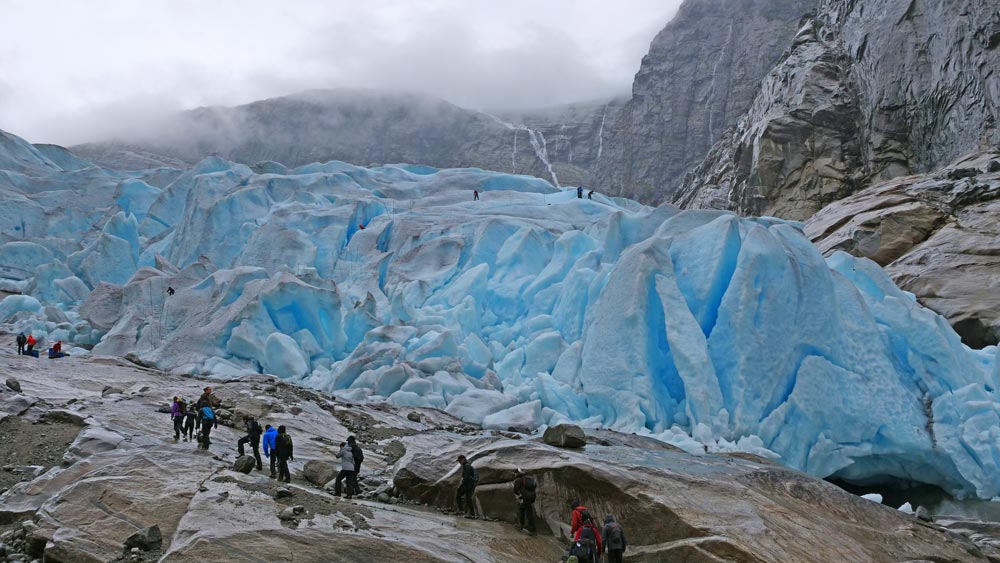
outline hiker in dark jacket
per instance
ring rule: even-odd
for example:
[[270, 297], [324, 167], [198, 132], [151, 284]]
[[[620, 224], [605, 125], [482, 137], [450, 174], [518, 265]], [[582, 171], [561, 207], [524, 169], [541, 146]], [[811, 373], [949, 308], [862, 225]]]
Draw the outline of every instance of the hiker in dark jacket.
[[184, 403], [179, 397], [175, 396], [171, 407], [171, 418], [175, 435], [174, 440], [175, 442], [179, 440], [183, 430], [184, 419], [186, 412], [186, 408]]
[[288, 466], [288, 460], [294, 461], [293, 448], [292, 440], [284, 425], [278, 427], [275, 443], [274, 454], [277, 459], [278, 471], [278, 480], [290, 483], [290, 474]]
[[210, 435], [213, 428], [217, 428], [218, 424], [218, 418], [214, 410], [211, 406], [205, 406], [201, 408], [201, 442], [199, 447], [207, 450], [211, 444]]
[[[462, 469], [462, 478], [461, 483], [456, 493], [456, 501], [459, 512], [466, 512], [469, 517], [476, 517], [475, 498], [475, 488], [478, 482], [478, 473], [464, 455], [461, 455], [456, 458]], [[463, 500], [468, 503], [468, 510], [464, 508]]]
[[23, 332], [18, 334], [16, 338], [17, 354], [22, 356], [25, 352], [25, 350], [27, 339], [26, 335]]
[[243, 437], [239, 439], [237, 444], [239, 457], [245, 455], [244, 444], [250, 443], [256, 463], [256, 467], [258, 471], [262, 470], [262, 461], [259, 449], [261, 436], [263, 431], [259, 423], [252, 416], [248, 416], [245, 422], [245, 427], [247, 434]]
[[185, 441], [193, 440], [196, 428], [199, 428], [199, 420], [195, 406], [191, 403], [187, 408], [184, 418], [182, 433]]
[[349, 436], [346, 443], [351, 447], [354, 463], [354, 495], [360, 495], [361, 491], [359, 483], [360, 479], [361, 465], [364, 460], [364, 456], [362, 448], [358, 445], [355, 436]]
[[355, 493], [356, 487], [356, 475], [355, 456], [352, 447], [352, 440], [347, 442], [341, 443], [339, 451], [337, 455], [341, 462], [341, 469], [336, 478], [334, 489], [334, 495], [337, 497], [341, 496], [342, 483], [345, 477], [347, 481], [346, 490], [346, 498], [350, 500]]
[[537, 485], [534, 478], [519, 468], [516, 471], [516, 477], [514, 481], [514, 493], [518, 501], [518, 519], [521, 529], [526, 530], [533, 535], [536, 533], [536, 528], [533, 508], [533, 504], [536, 498], [536, 491]]
[[268, 424], [266, 425], [263, 437], [263, 445], [264, 455], [270, 459], [270, 478], [277, 478], [276, 465], [277, 457], [274, 453], [276, 443], [277, 429]]
[[624, 553], [627, 548], [627, 542], [623, 528], [615, 520], [614, 515], [606, 515], [604, 521], [604, 525], [602, 537], [608, 563], [622, 563]]

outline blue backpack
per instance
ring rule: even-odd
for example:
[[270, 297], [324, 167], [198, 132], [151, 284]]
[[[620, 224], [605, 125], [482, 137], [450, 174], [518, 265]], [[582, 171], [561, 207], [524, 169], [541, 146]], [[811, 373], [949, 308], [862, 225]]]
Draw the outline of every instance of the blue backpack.
[[209, 407], [205, 405], [202, 410], [203, 419], [211, 421], [215, 420], [215, 414], [213, 410]]

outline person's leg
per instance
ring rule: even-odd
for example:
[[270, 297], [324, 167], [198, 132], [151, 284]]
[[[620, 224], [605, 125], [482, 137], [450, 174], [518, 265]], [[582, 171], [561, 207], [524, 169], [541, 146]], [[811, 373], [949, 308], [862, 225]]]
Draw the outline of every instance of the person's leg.
[[256, 439], [251, 441], [252, 448], [254, 457], [256, 461], [256, 469], [261, 472], [262, 468], [262, 459], [260, 455], [260, 440]]
[[467, 490], [465, 494], [468, 505], [468, 514], [472, 516], [476, 516], [477, 512], [475, 502], [475, 492], [474, 494], [475, 485], [470, 485]]
[[276, 456], [272, 449], [270, 456], [270, 478], [276, 478], [277, 474], [276, 473]]
[[346, 478], [347, 482], [346, 497], [350, 500], [355, 493], [357, 488], [356, 477], [357, 473], [353, 471], [349, 471]]
[[203, 426], [203, 448], [208, 449], [211, 443], [210, 440], [210, 436], [212, 429], [212, 425], [206, 422]]
[[525, 518], [526, 514], [526, 509], [527, 503], [520, 501], [518, 503], [518, 520], [520, 529], [524, 529], [526, 524]]
[[463, 500], [466, 490], [466, 486], [460, 485], [456, 492], [456, 502], [459, 513], [465, 512], [464, 507]]
[[241, 438], [237, 441], [238, 456], [241, 457], [245, 455], [244, 443], [245, 444], [250, 441], [249, 436], [245, 436]]
[[532, 534], [536, 532], [535, 515], [534, 516], [533, 502], [525, 503], [525, 518], [527, 526], [528, 531]]
[[623, 550], [614, 550], [609, 552], [610, 558], [611, 563], [623, 563]]
[[335, 480], [334, 491], [334, 495], [338, 497], [341, 496], [342, 488], [342, 483], [346, 476], [347, 472], [343, 470], [340, 470]]
[[288, 458], [283, 458], [279, 460], [280, 470], [281, 474], [283, 474], [284, 482], [290, 482], [290, 473], [288, 465]]
[[359, 484], [360, 480], [360, 465], [353, 474], [353, 483], [354, 481], [353, 494], [356, 495], [361, 495], [361, 489]]

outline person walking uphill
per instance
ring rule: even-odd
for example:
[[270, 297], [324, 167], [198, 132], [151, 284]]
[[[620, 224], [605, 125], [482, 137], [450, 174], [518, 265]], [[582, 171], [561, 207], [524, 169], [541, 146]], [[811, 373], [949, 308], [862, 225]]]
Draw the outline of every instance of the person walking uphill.
[[577, 501], [573, 501], [571, 504], [572, 515], [571, 520], [571, 535], [575, 536], [576, 533], [582, 525], [585, 519], [590, 517], [589, 510]]
[[624, 551], [627, 549], [627, 543], [624, 531], [620, 524], [617, 523], [613, 515], [605, 516], [603, 532], [602, 534], [605, 552], [607, 553], [607, 563], [622, 563]]
[[209, 449], [210, 443], [210, 435], [213, 428], [217, 428], [218, 424], [218, 420], [214, 409], [210, 406], [205, 406], [201, 408], [201, 429], [202, 431], [200, 448]]
[[[460, 455], [457, 459], [462, 469], [462, 478], [461, 483], [456, 493], [456, 501], [459, 512], [466, 512], [469, 517], [476, 517], [475, 498], [475, 488], [478, 482], [478, 473], [464, 455]], [[463, 499], [468, 502], [468, 510], [463, 508]]]
[[175, 436], [174, 441], [178, 441], [184, 431], [183, 426], [186, 413], [186, 408], [184, 403], [179, 397], [175, 396], [171, 407], [171, 416]]
[[199, 421], [197, 411], [194, 404], [189, 404], [183, 420], [184, 420], [182, 431], [182, 435], [184, 436], [184, 441], [188, 441], [193, 440], [196, 428], [199, 428]]
[[237, 444], [238, 450], [238, 454], [242, 457], [245, 453], [244, 444], [250, 443], [256, 463], [256, 467], [258, 471], [262, 470], [262, 460], [260, 454], [260, 441], [263, 430], [253, 416], [248, 416], [245, 422], [246, 435], [238, 440]]
[[16, 339], [17, 355], [24, 355], [27, 341], [27, 338], [23, 332], [16, 335]]
[[341, 444], [337, 456], [341, 461], [341, 469], [336, 478], [334, 489], [334, 496], [341, 497], [342, 483], [346, 477], [346, 498], [350, 500], [356, 491], [356, 474], [357, 468], [355, 462], [355, 455], [352, 446], [355, 442], [352, 435], [347, 442]]
[[569, 556], [576, 556], [578, 563], [597, 563], [602, 552], [602, 542], [600, 534], [589, 513], [589, 511], [582, 515], [583, 521], [581, 525], [574, 535], [573, 542], [570, 547]]
[[293, 448], [293, 442], [284, 425], [278, 427], [275, 443], [274, 454], [277, 459], [278, 471], [278, 480], [286, 483], [290, 483], [290, 472], [288, 466], [288, 460], [294, 461]]
[[274, 451], [276, 445], [277, 429], [268, 424], [266, 425], [263, 437], [263, 448], [265, 457], [268, 457], [270, 461], [270, 476], [272, 479], [277, 477], [276, 468], [276, 463], [277, 457]]
[[516, 472], [517, 477], [514, 482], [514, 493], [518, 501], [518, 521], [522, 530], [526, 530], [533, 536], [536, 532], [535, 520], [533, 508], [533, 504], [536, 498], [536, 493], [537, 485], [534, 478], [519, 468]]

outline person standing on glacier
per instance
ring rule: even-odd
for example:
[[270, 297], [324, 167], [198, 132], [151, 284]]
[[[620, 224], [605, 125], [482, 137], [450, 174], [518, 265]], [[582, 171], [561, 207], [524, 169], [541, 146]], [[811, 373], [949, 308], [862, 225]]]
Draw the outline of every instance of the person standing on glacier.
[[583, 194], [584, 188], [581, 186], [577, 188], [577, 195], [578, 199], [582, 199], [583, 198]]
[[27, 338], [23, 332], [18, 334], [16, 338], [17, 354], [20, 355], [24, 355]]
[[[478, 473], [464, 455], [459, 455], [456, 461], [461, 465], [462, 477], [460, 485], [456, 493], [456, 501], [459, 512], [466, 512], [468, 518], [476, 518], [475, 497], [475, 491], [478, 481]], [[463, 500], [468, 503], [468, 510], [464, 508]]]
[[184, 419], [184, 423], [182, 431], [182, 435], [184, 436], [184, 441], [190, 441], [194, 439], [196, 428], [200, 428], [198, 415], [194, 404], [188, 404]]
[[256, 461], [256, 467], [258, 471], [262, 471], [262, 460], [260, 456], [260, 441], [263, 430], [258, 422], [253, 416], [248, 416], [245, 422], [246, 435], [238, 440], [237, 444], [239, 457], [245, 455], [244, 445], [249, 443], [252, 448], [253, 454]]
[[214, 410], [211, 406], [207, 405], [201, 408], [201, 427], [202, 431], [200, 447], [208, 450], [211, 443], [210, 435], [213, 428], [217, 428], [218, 424], [218, 418]]
[[518, 519], [521, 529], [526, 531], [532, 535], [536, 535], [536, 529], [533, 505], [536, 498], [536, 493], [537, 485], [535, 480], [532, 476], [525, 473], [521, 468], [516, 469], [516, 478], [514, 482], [514, 493], [518, 503]]

